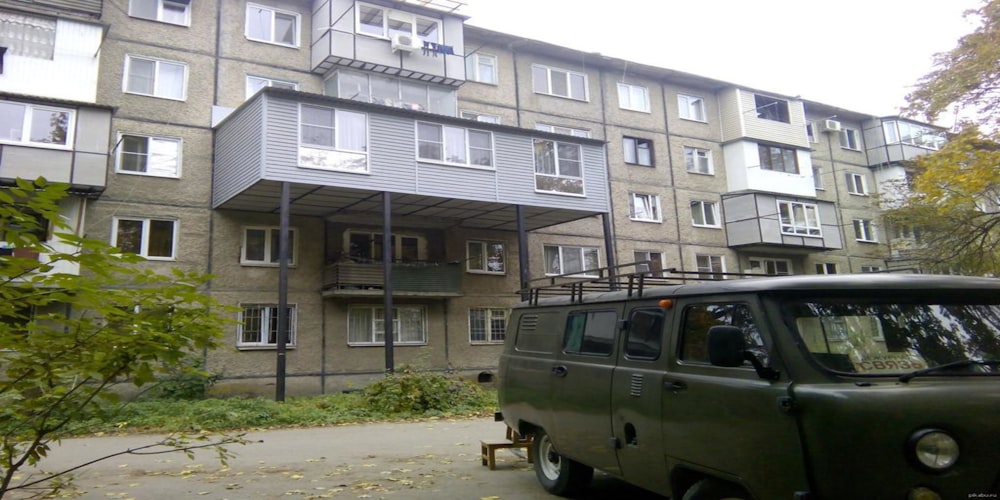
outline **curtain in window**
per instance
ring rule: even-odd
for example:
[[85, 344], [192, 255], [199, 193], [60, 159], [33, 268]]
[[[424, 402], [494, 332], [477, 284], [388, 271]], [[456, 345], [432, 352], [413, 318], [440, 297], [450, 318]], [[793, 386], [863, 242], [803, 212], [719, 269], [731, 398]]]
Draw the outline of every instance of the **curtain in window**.
[[444, 127], [445, 141], [445, 161], [456, 163], [467, 163], [465, 133], [465, 129], [453, 127]]
[[337, 149], [366, 152], [367, 150], [367, 127], [365, 114], [340, 110], [337, 113]]
[[148, 95], [153, 95], [155, 89], [154, 84], [156, 65], [155, 61], [133, 58], [129, 58], [128, 63], [128, 74], [126, 86], [128, 91]]
[[632, 195], [633, 217], [637, 219], [656, 219], [655, 209], [653, 205], [651, 196], [639, 195]]
[[0, 19], [0, 45], [8, 48], [7, 55], [12, 55], [52, 60], [54, 55], [54, 48], [56, 32], [56, 20], [5, 11]]
[[419, 308], [397, 308], [396, 312], [398, 329], [395, 333], [394, 338], [401, 343], [421, 343], [426, 341], [424, 333], [423, 310]]
[[552, 175], [556, 175], [555, 152], [555, 143], [551, 141], [535, 140], [534, 145], [534, 149], [535, 169], [536, 173]]
[[373, 342], [373, 313], [372, 309], [364, 308], [354, 308], [349, 310], [348, 319], [348, 339], [349, 343], [369, 343]]
[[181, 65], [160, 62], [159, 66], [157, 95], [163, 97], [178, 99], [184, 98], [184, 78], [185, 68]]

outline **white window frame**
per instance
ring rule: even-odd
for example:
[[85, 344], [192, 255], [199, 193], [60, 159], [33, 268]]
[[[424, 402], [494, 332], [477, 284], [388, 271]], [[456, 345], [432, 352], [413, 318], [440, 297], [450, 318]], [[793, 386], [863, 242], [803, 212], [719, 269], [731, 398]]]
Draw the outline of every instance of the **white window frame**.
[[[178, 221], [174, 219], [143, 217], [115, 216], [112, 221], [111, 246], [118, 247], [119, 232], [120, 222], [124, 221], [137, 222], [141, 222], [142, 226], [139, 244], [140, 248], [136, 254], [148, 260], [167, 261], [172, 261], [176, 260], [179, 231], [179, 227]], [[169, 255], [165, 256], [160, 255], [156, 256], [149, 255], [149, 250], [151, 226], [153, 222], [167, 222], [171, 224], [171, 247]]]
[[[191, 4], [190, 0], [130, 0], [128, 12], [128, 16], [181, 26], [190, 26], [191, 14]], [[148, 17], [138, 14], [133, 7], [138, 1], [145, 1], [151, 4], [155, 4], [156, 13], [154, 17]], [[182, 6], [184, 11], [183, 14], [184, 19], [180, 22], [175, 22], [167, 19], [165, 9], [165, 5]]]
[[[543, 259], [546, 261], [544, 265], [546, 276], [559, 275], [567, 275], [583, 277], [599, 277], [595, 274], [586, 274], [582, 271], [590, 271], [600, 268], [600, 252], [598, 247], [559, 245], [543, 245]], [[581, 269], [577, 272], [565, 272], [566, 266], [567, 254], [572, 253], [577, 253], [576, 258], [581, 264]], [[585, 268], [588, 255], [593, 257], [595, 264], [593, 269]], [[550, 255], [558, 260], [554, 262], [549, 262]], [[558, 272], [555, 272], [554, 266], [558, 266]]]
[[818, 166], [814, 165], [812, 168], [813, 171], [814, 187], [817, 190], [825, 190], [825, 188], [822, 179], [822, 168]]
[[568, 135], [579, 137], [590, 138], [591, 134], [590, 130], [584, 129], [579, 129], [568, 127], [548, 124], [538, 123], [534, 126], [536, 130], [559, 134]]
[[248, 74], [246, 77], [246, 91], [245, 98], [248, 99], [261, 89], [267, 87], [272, 87], [287, 88], [293, 90], [299, 90], [299, 85], [297, 82], [266, 77], [257, 76]]
[[725, 260], [725, 256], [721, 255], [701, 254], [696, 254], [696, 266], [700, 279], [726, 279], [725, 273], [726, 271]]
[[926, 149], [937, 150], [946, 142], [943, 136], [944, 132], [935, 130], [929, 127], [904, 121], [892, 120], [883, 123], [886, 144], [906, 144]]
[[[442, 23], [441, 19], [418, 15], [413, 13], [372, 4], [357, 2], [355, 10], [355, 34], [389, 40], [394, 34], [401, 34], [390, 28], [390, 19], [402, 23], [410, 24], [409, 35], [415, 39], [436, 44], [441, 43]], [[363, 8], [382, 11], [379, 34], [361, 30], [361, 16]], [[435, 24], [437, 28], [433, 30], [436, 36], [427, 36], [418, 30], [418, 20]]]
[[[817, 204], [798, 202], [786, 200], [777, 200], [777, 214], [781, 233], [789, 235], [809, 237], [822, 237], [822, 226]], [[787, 217], [783, 217], [782, 207], [787, 206]]]
[[[183, 154], [183, 142], [181, 138], [154, 136], [142, 134], [126, 133], [119, 133], [116, 151], [116, 172], [121, 174], [171, 178], [180, 178]], [[141, 171], [125, 169], [123, 160], [126, 155], [145, 155], [145, 170]], [[163, 156], [163, 152], [157, 153], [158, 146], [168, 146], [173, 144], [173, 169], [155, 166], [167, 162], [163, 160], [155, 160], [157, 155]], [[126, 151], [126, 138], [141, 138], [146, 140], [146, 153]]]
[[[690, 146], [683, 146], [686, 168], [687, 172], [702, 175], [714, 175], [714, 167], [711, 150]], [[704, 168], [701, 167], [704, 163]]]
[[[18, 135], [19, 139], [9, 138], [0, 138], [0, 143], [29, 145], [37, 147], [68, 150], [73, 149], [75, 142], [76, 113], [73, 109], [4, 100], [0, 100], [0, 106], [14, 106], [23, 108], [23, 115], [18, 129], [15, 123], [11, 123], [11, 129], [4, 135]], [[40, 118], [35, 116], [36, 112], [41, 113], [56, 113], [65, 115], [66, 138], [64, 144], [41, 141], [33, 141], [31, 138], [35, 120]]]
[[460, 118], [472, 120], [483, 123], [501, 124], [501, 116], [493, 114], [485, 113], [473, 110], [460, 110]]
[[871, 219], [853, 219], [852, 224], [854, 228], [855, 236], [856, 241], [867, 243], [878, 243], [877, 232]]
[[652, 269], [649, 263], [636, 264], [636, 272], [643, 273], [648, 273], [647, 276], [654, 277], [662, 277], [663, 273], [663, 252], [643, 250], [635, 250], [633, 252], [634, 262], [640, 262], [647, 261], [653, 263]]
[[[748, 266], [749, 272], [758, 274], [779, 275], [792, 275], [793, 271], [792, 262], [787, 259], [782, 259], [758, 257], [750, 257], [748, 260]], [[787, 270], [787, 272], [779, 272], [778, 268], [782, 264]]]
[[703, 123], [707, 123], [707, 115], [704, 97], [682, 94], [678, 94], [677, 99], [679, 116], [681, 119], [699, 122]]
[[841, 148], [856, 151], [861, 151], [860, 142], [860, 136], [857, 129], [843, 127], [839, 134], [839, 143]]
[[[468, 322], [469, 340], [470, 344], [503, 344], [509, 324], [510, 309], [501, 308], [475, 307], [469, 309], [468, 318]], [[483, 313], [482, 326], [474, 326], [474, 313]], [[502, 326], [498, 329], [495, 324], [495, 322], [502, 322]], [[483, 338], [473, 338], [477, 336], [482, 336]], [[479, 329], [482, 331], [475, 331]]]
[[[123, 92], [138, 95], [180, 101], [186, 101], [186, 94], [188, 79], [188, 65], [182, 62], [165, 60], [143, 56], [126, 54], [125, 61], [125, 66], [123, 78]], [[153, 79], [153, 89], [152, 94], [129, 88], [130, 75], [133, 67], [133, 61], [139, 61], [150, 62], [154, 64]], [[161, 85], [163, 81], [161, 74], [161, 70], [168, 66], [180, 67], [183, 72], [180, 92], [180, 96], [171, 95], [165, 92]]]
[[[280, 226], [244, 226], [242, 230], [242, 236], [240, 258], [240, 264], [246, 266], [276, 267], [280, 264], [279, 259], [278, 239], [280, 236]], [[263, 249], [264, 253], [263, 260], [252, 259], [247, 256], [248, 248], [248, 237], [250, 231], [264, 231], [264, 237]], [[294, 228], [289, 228], [289, 242], [290, 246], [289, 265], [296, 266], [296, 256], [298, 248], [298, 243], [297, 239], [298, 231]]]
[[[245, 13], [245, 26], [244, 35], [248, 40], [276, 45], [286, 47], [298, 48], [300, 45], [302, 25], [300, 13], [295, 12], [252, 3], [247, 3]], [[270, 30], [266, 38], [254, 36], [251, 32], [251, 14], [253, 9], [258, 9], [260, 13], [269, 12], [270, 16], [269, 26]], [[276, 40], [276, 18], [280, 15], [288, 16], [294, 19], [294, 31], [293, 36], [294, 40], [290, 43]]]
[[[472, 240], [466, 241], [466, 261], [467, 267], [466, 272], [474, 274], [506, 275], [507, 251], [506, 243], [502, 241]], [[500, 256], [499, 260], [494, 259], [491, 249], [499, 248]], [[472, 255], [478, 251], [478, 256]], [[481, 265], [476, 265], [477, 259]]]
[[[626, 164], [648, 167], [655, 167], [655, 159], [653, 141], [649, 139], [627, 136], [623, 136], [622, 144], [624, 157], [623, 160]], [[643, 162], [643, 155], [639, 153], [647, 151], [646, 158], [649, 161]]]
[[[368, 149], [369, 139], [368, 114], [349, 110], [304, 104], [300, 103], [298, 123], [299, 131], [299, 167], [341, 171], [355, 173], [369, 173], [369, 160]], [[311, 142], [304, 137], [303, 128], [312, 127], [319, 129], [330, 129], [327, 125], [303, 122], [303, 109], [308, 107], [323, 112], [333, 112], [334, 124], [332, 128], [332, 146], [315, 142]], [[361, 139], [363, 143], [359, 148], [344, 144], [343, 127], [347, 127], [350, 121], [345, 119], [349, 117], [363, 120], [364, 131]]]
[[823, 263], [816, 263], [815, 266], [816, 270], [816, 274], [821, 275], [827, 275], [838, 274], [838, 267], [836, 263], [827, 262]]
[[[350, 305], [348, 309], [346, 330], [347, 334], [347, 342], [349, 346], [384, 346], [385, 329], [384, 325], [385, 319], [383, 306], [367, 305]], [[426, 308], [418, 306], [395, 305], [393, 309], [393, 325], [394, 345], [426, 345], [428, 337], [427, 316]], [[403, 340], [401, 328], [402, 324], [400, 317], [403, 312], [407, 314], [413, 314], [419, 312], [419, 325], [418, 340], [411, 339]], [[355, 321], [353, 315], [358, 311], [368, 311], [370, 322], [368, 326], [368, 332], [352, 332], [351, 325]], [[367, 333], [367, 340], [361, 340], [357, 339], [360, 333]]]
[[[493, 85], [497, 85], [499, 77], [498, 72], [498, 60], [496, 55], [477, 52], [466, 55], [466, 80]], [[482, 69], [485, 67], [490, 68], [492, 74], [484, 76]]]
[[[721, 228], [719, 203], [714, 201], [691, 200], [690, 204], [692, 220], [692, 226], [696, 227], [711, 228]], [[709, 223], [709, 216], [713, 219], [714, 223]], [[699, 216], [702, 222], [698, 221]]]
[[[641, 222], [653, 222], [658, 223], [662, 222], [662, 214], [660, 200], [658, 195], [630, 192], [629, 195], [629, 216], [631, 220]], [[639, 208], [642, 207], [641, 214]]]
[[[532, 88], [535, 93], [576, 100], [589, 102], [589, 87], [587, 75], [583, 73], [557, 68], [536, 64], [532, 64]], [[560, 78], [565, 80], [566, 91], [565, 95], [557, 93], [553, 86], [553, 82]], [[575, 95], [573, 88], [573, 80], [582, 78], [583, 92], [583, 96]], [[545, 81], [539, 81], [539, 77], [544, 73]]]
[[870, 265], [862, 265], [859, 270], [863, 273], [874, 273], [882, 271], [880, 266]]
[[619, 105], [620, 109], [649, 113], [650, 111], [650, 101], [648, 88], [644, 86], [619, 82], [617, 85]]
[[814, 122], [806, 122], [806, 129], [807, 139], [809, 143], [818, 143], [818, 137], [816, 133], [817, 129], [817, 124]]
[[[535, 165], [535, 192], [574, 196], [585, 196], [583, 152], [582, 147], [578, 144], [542, 139], [533, 139], [533, 157]], [[537, 150], [538, 145], [544, 143], [552, 143], [554, 172], [549, 173], [542, 171]], [[540, 181], [546, 178], [553, 178], [561, 180], [574, 182], [573, 187], [580, 186], [574, 191], [567, 191], [544, 189], [540, 188]], [[571, 165], [573, 160], [561, 157], [559, 152], [564, 148], [576, 148], [577, 153], [579, 175], [572, 175], [565, 172]]]
[[866, 176], [862, 174], [852, 173], [845, 173], [845, 177], [848, 193], [852, 195], [863, 196], [868, 196]]
[[[493, 134], [489, 131], [444, 125], [436, 123], [418, 121], [415, 126], [416, 130], [416, 157], [421, 161], [484, 169], [494, 169], [494, 157]], [[474, 147], [471, 140], [474, 135], [482, 138], [483, 136], [487, 137], [489, 158], [486, 164], [473, 162], [473, 150], [488, 151], [481, 147]], [[461, 133], [461, 138], [463, 142], [461, 146], [464, 157], [461, 162], [448, 158], [448, 152], [452, 142], [456, 139], [454, 133]], [[426, 138], [421, 138], [421, 132], [429, 127], [438, 128], [441, 137], [440, 142]], [[440, 146], [441, 157], [424, 156], [424, 144], [431, 145], [436, 144]]]
[[[239, 306], [237, 330], [237, 349], [268, 349], [277, 347], [277, 326], [278, 304], [268, 303], [241, 303]], [[245, 317], [250, 308], [260, 311], [259, 325], [261, 329], [256, 342], [244, 340]], [[288, 337], [285, 347], [294, 349], [296, 345], [297, 315], [297, 304], [287, 304], [288, 326]], [[275, 331], [270, 331], [273, 324]], [[274, 341], [269, 341], [273, 335]]]

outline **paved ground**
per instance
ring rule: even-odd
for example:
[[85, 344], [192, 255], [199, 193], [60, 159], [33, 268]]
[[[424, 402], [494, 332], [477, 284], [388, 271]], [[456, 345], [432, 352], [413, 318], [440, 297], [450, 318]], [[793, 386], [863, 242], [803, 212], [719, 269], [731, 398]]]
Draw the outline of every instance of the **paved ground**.
[[[530, 464], [510, 450], [498, 450], [496, 471], [481, 465], [479, 440], [503, 438], [505, 425], [486, 419], [378, 424], [253, 432], [245, 436], [251, 443], [230, 447], [237, 456], [223, 467], [211, 451], [198, 451], [192, 460], [179, 453], [139, 456], [126, 454], [78, 470], [74, 480], [78, 497], [88, 499], [266, 499], [287, 498], [444, 499], [517, 500], [554, 499], [539, 487]], [[133, 435], [65, 440], [42, 464], [47, 470], [62, 470], [90, 460], [156, 442], [160, 436]], [[661, 498], [599, 474], [584, 498], [589, 500], [620, 499], [652, 500]]]

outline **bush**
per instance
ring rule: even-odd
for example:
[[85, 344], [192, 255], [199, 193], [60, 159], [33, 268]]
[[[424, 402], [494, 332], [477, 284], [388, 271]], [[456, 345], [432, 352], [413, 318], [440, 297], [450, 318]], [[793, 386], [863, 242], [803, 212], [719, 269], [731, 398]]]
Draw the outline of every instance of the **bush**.
[[377, 412], [388, 414], [409, 415], [448, 414], [468, 411], [473, 408], [488, 407], [492, 398], [490, 394], [476, 385], [438, 373], [417, 371], [409, 367], [403, 367], [396, 373], [388, 376], [368, 386], [362, 393], [368, 407]]
[[188, 400], [204, 399], [209, 388], [221, 378], [221, 374], [206, 372], [198, 369], [199, 360], [193, 360], [181, 368], [173, 369], [169, 376], [161, 379], [150, 389], [148, 396], [155, 399]]

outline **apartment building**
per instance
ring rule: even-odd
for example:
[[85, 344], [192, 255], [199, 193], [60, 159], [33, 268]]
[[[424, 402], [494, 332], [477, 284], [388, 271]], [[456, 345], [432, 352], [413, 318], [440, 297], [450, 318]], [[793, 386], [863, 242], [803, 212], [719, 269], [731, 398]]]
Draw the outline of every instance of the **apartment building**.
[[[567, 274], [589, 276], [595, 268], [637, 262], [633, 270], [659, 273], [670, 267], [710, 275], [726, 272], [800, 274], [879, 271], [889, 266], [890, 247], [879, 226], [876, 199], [880, 183], [904, 175], [899, 161], [932, 148], [904, 139], [903, 125], [929, 127], [891, 117], [880, 118], [717, 80], [539, 42], [467, 25], [456, 1], [256, 0], [52, 0], [49, 8], [32, 16], [92, 28], [91, 51], [81, 41], [68, 44], [93, 66], [75, 76], [44, 79], [58, 93], [93, 85], [88, 95], [37, 95], [42, 86], [7, 76], [18, 64], [9, 51], [0, 84], [0, 106], [53, 106], [73, 112], [74, 140], [56, 146], [0, 137], [0, 180], [42, 170], [31, 162], [7, 162], [20, 149], [88, 158], [93, 180], [77, 179], [82, 159], [66, 160], [62, 179], [80, 186], [81, 227], [87, 234], [148, 258], [143, 265], [159, 272], [178, 267], [215, 275], [207, 292], [240, 311], [222, 348], [204, 354], [205, 368], [221, 374], [231, 391], [268, 393], [279, 378], [294, 393], [318, 393], [355, 386], [400, 366], [456, 371], [490, 380], [505, 332], [508, 310], [532, 281]], [[1, 0], [3, 20], [29, 15], [22, 2]], [[93, 114], [104, 122], [83, 122]]]

